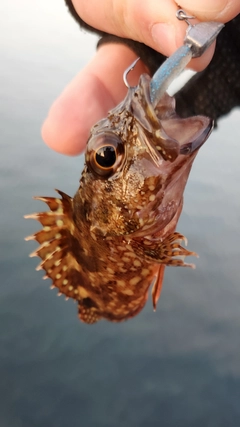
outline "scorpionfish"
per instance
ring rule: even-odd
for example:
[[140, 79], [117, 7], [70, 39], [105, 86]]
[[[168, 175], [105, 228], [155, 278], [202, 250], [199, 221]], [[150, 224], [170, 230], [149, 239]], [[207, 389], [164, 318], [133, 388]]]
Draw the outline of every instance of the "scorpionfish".
[[129, 88], [126, 98], [92, 128], [85, 152], [85, 165], [80, 181], [80, 186], [73, 198], [58, 190], [61, 198], [43, 197], [35, 197], [49, 205], [50, 211], [25, 216], [38, 220], [44, 227], [26, 240], [35, 239], [41, 246], [31, 255], [40, 257], [42, 262], [36, 269], [45, 269], [47, 278], [52, 279], [52, 286], [58, 288], [59, 293], [77, 301], [79, 317], [85, 323], [92, 324], [102, 319], [118, 322], [133, 317], [141, 311], [147, 301], [149, 289], [152, 283], [152, 295], [154, 310], [161, 291], [165, 266], [194, 266], [185, 262], [185, 257], [197, 255], [181, 245], [186, 241], [184, 236], [175, 230], [183, 205], [183, 193], [193, 161], [199, 149], [212, 131], [212, 119], [200, 116], [181, 119], [175, 112], [175, 100], [166, 93], [154, 109], [150, 99], [150, 77], [145, 74], [140, 77], [139, 86]]

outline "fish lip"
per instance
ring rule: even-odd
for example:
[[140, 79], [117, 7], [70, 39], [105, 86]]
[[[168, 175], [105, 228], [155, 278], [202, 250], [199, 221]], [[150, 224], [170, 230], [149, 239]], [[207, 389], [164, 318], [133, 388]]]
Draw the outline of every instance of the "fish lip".
[[187, 143], [180, 146], [180, 154], [185, 155], [189, 155], [195, 152], [203, 145], [208, 138], [212, 131], [214, 127], [214, 122], [213, 120], [209, 118], [209, 122], [208, 126], [204, 129], [202, 133], [199, 135], [193, 140]]
[[[167, 131], [163, 128], [167, 135], [170, 142], [174, 142], [178, 145], [178, 149], [174, 146], [172, 147], [167, 144], [167, 139], [165, 142], [165, 156], [160, 152], [156, 148], [156, 143], [150, 140], [146, 139], [145, 142], [149, 153], [154, 163], [158, 166], [164, 161], [170, 160], [170, 163], [172, 163], [176, 160], [179, 155], [187, 156], [188, 157], [196, 153], [205, 142], [208, 138], [212, 131], [214, 127], [214, 121], [210, 118], [206, 117], [202, 117], [204, 120], [204, 122], [201, 130], [194, 134], [191, 139], [187, 142], [182, 142], [178, 141], [175, 137], [171, 135], [169, 136]], [[168, 157], [167, 154], [168, 151], [171, 155], [171, 159], [166, 157]]]

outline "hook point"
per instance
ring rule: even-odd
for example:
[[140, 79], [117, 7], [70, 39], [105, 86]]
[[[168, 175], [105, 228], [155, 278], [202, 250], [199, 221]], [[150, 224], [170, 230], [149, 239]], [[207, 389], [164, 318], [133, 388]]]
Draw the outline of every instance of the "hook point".
[[123, 76], [123, 80], [125, 85], [129, 90], [130, 86], [127, 79], [127, 75], [128, 75], [130, 71], [132, 71], [137, 63], [140, 59], [140, 57], [138, 57], [124, 72]]

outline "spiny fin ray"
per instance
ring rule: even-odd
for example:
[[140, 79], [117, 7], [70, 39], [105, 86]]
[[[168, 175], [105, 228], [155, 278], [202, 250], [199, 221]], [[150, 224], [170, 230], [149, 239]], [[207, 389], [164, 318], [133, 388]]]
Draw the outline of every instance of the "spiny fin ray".
[[35, 197], [35, 199], [45, 202], [49, 207], [51, 211], [27, 215], [24, 217], [38, 220], [43, 225], [43, 229], [26, 238], [28, 240], [35, 240], [41, 245], [29, 256], [39, 256], [42, 260], [36, 269], [39, 270], [43, 269], [46, 273], [44, 279], [48, 278], [52, 280], [52, 288], [58, 288], [59, 294], [63, 294], [67, 297], [79, 300], [79, 275], [80, 267], [70, 250], [71, 246], [72, 233], [74, 229], [74, 224], [72, 218], [72, 199], [62, 191], [55, 190], [61, 195], [62, 199], [50, 197]]

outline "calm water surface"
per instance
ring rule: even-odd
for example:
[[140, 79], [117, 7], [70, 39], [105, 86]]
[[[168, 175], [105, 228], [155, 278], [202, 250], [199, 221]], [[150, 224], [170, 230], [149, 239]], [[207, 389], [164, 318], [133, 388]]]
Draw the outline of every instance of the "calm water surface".
[[35, 270], [38, 260], [28, 258], [28, 254], [37, 246], [33, 242], [25, 243], [23, 237], [37, 230], [37, 222], [23, 220], [23, 214], [41, 209], [42, 205], [30, 198], [34, 195], [53, 195], [53, 188], [57, 187], [72, 195], [76, 191], [83, 162], [83, 158], [68, 158], [50, 151], [41, 141], [40, 126], [51, 102], [64, 86], [90, 58], [94, 52], [95, 38], [80, 32], [65, 10], [63, 2], [42, 0], [23, 0], [19, 2], [0, 2], [0, 51], [1, 60], [0, 75], [0, 129], [1, 137], [0, 226], [1, 278], [0, 299], [0, 426], [7, 427], [86, 427], [154, 427], [158, 426], [177, 427], [240, 427], [240, 228], [240, 180], [239, 109], [219, 122], [219, 126], [198, 155], [185, 195], [185, 204], [178, 230], [189, 238], [189, 247], [201, 254], [195, 271], [184, 269], [167, 269], [163, 290], [157, 312], [153, 313], [150, 302], [139, 316], [128, 322], [117, 325], [103, 322], [91, 327], [78, 322], [76, 306], [73, 302], [58, 298]]

